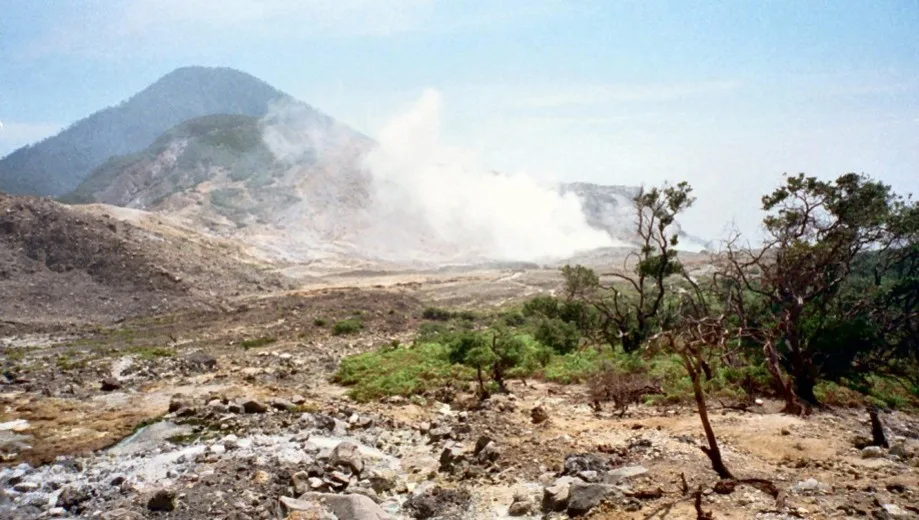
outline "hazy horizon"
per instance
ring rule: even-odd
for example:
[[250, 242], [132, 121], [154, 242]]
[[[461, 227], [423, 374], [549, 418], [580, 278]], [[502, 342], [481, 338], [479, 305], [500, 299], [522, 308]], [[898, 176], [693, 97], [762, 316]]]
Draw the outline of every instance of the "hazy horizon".
[[444, 145], [459, 148], [489, 169], [525, 174], [533, 179], [632, 185], [688, 180], [696, 189], [697, 206], [681, 220], [689, 233], [717, 239], [731, 220], [747, 233], [756, 231], [759, 197], [781, 182], [782, 173], [805, 172], [829, 179], [847, 171], [863, 172], [893, 185], [900, 192], [916, 191], [919, 181], [919, 3], [910, 1], [854, 2], [710, 2], [700, 6], [677, 2], [467, 2], [267, 1], [195, 2], [128, 0], [9, 5], [0, 21], [0, 156], [50, 135], [97, 110], [121, 102], [175, 68], [188, 65], [227, 66], [247, 72], [374, 138], [430, 88], [443, 99], [439, 126]]

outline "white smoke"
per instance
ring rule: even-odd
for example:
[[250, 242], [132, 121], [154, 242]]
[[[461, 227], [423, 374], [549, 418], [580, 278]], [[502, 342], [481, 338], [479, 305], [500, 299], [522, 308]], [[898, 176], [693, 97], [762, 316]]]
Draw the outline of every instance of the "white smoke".
[[403, 256], [418, 258], [418, 253], [453, 258], [483, 258], [507, 260], [531, 260], [566, 257], [580, 251], [613, 245], [611, 238], [604, 232], [588, 226], [579, 200], [574, 194], [562, 195], [554, 187], [542, 185], [525, 174], [492, 172], [481, 166], [471, 152], [444, 145], [440, 138], [441, 97], [437, 91], [427, 90], [410, 110], [392, 120], [378, 135], [379, 146], [366, 157], [365, 166], [371, 175], [373, 184], [370, 212], [372, 225], [364, 244], [390, 250], [391, 255], [401, 249]]

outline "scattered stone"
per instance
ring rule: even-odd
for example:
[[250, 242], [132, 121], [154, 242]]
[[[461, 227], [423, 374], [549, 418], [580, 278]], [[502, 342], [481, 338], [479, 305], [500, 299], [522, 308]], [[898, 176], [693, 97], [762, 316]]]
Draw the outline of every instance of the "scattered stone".
[[271, 406], [277, 410], [286, 411], [295, 411], [297, 407], [296, 405], [289, 401], [281, 398], [272, 398], [270, 401]]
[[263, 470], [257, 470], [253, 476], [253, 481], [257, 484], [263, 485], [268, 483], [271, 479], [271, 475], [267, 472]]
[[512, 502], [509, 507], [508, 512], [509, 516], [522, 516], [531, 514], [537, 512], [538, 508], [537, 498], [530, 489], [525, 488], [515, 491]]
[[117, 379], [110, 377], [104, 379], [101, 383], [101, 390], [107, 392], [122, 389], [122, 385]]
[[861, 454], [862, 458], [881, 458], [885, 456], [885, 452], [882, 447], [876, 446], [867, 446], [861, 450]]
[[575, 482], [570, 485], [567, 511], [570, 516], [578, 516], [586, 513], [601, 503], [604, 499], [615, 491], [613, 486], [601, 484]]
[[175, 509], [176, 492], [164, 489], [160, 489], [153, 493], [147, 503], [147, 508], [152, 511], [158, 511], [169, 512]]
[[890, 455], [896, 456], [900, 458], [905, 460], [910, 458], [910, 453], [903, 442], [892, 445], [889, 450]]
[[216, 455], [220, 455], [224, 454], [227, 450], [226, 446], [225, 446], [221, 444], [214, 444], [209, 447], [209, 452], [210, 452]]
[[185, 360], [189, 366], [203, 370], [212, 371], [216, 370], [218, 365], [216, 357], [213, 356], [202, 351], [196, 351], [186, 355]]
[[626, 466], [615, 469], [607, 473], [604, 479], [607, 483], [614, 484], [624, 480], [626, 480], [647, 474], [649, 469], [639, 465], [637, 466]]
[[453, 445], [444, 448], [439, 458], [440, 471], [445, 472], [449, 472], [457, 464], [461, 462], [465, 459], [465, 452], [461, 446], [457, 445]]
[[315, 520], [336, 520], [338, 518], [321, 505], [315, 502], [295, 499], [290, 497], [282, 496], [279, 500], [285, 510], [288, 514], [288, 518], [306, 519]]
[[549, 418], [548, 413], [543, 406], [539, 405], [532, 409], [530, 413], [532, 422], [535, 424], [540, 424], [546, 422]]
[[419, 486], [412, 495], [405, 503], [405, 508], [415, 519], [442, 518], [461, 518], [468, 515], [468, 505], [471, 498], [469, 492], [464, 489], [455, 489], [445, 488], [431, 484], [426, 486]]
[[57, 505], [72, 513], [79, 513], [82, 509], [82, 504], [89, 500], [91, 496], [90, 490], [86, 487], [82, 486], [68, 486], [62, 489], [57, 499]]
[[606, 460], [594, 454], [586, 453], [581, 454], [571, 454], [566, 456], [563, 467], [563, 475], [575, 476], [584, 471], [592, 471], [603, 472], [607, 471], [609, 465]]
[[398, 475], [395, 471], [388, 469], [377, 469], [372, 471], [369, 477], [370, 486], [378, 493], [386, 492], [394, 489], [398, 480]]
[[291, 477], [292, 484], [295, 492], [298, 496], [310, 491], [312, 489], [309, 482], [310, 478], [308, 474], [304, 471], [295, 472]]
[[40, 485], [34, 482], [20, 482], [13, 486], [13, 490], [22, 493], [26, 493], [35, 491], [39, 489]]
[[811, 478], [799, 482], [791, 488], [792, 492], [798, 494], [825, 494], [830, 492], [832, 487], [813, 478]]
[[338, 444], [331, 452], [329, 460], [330, 464], [337, 466], [342, 466], [350, 468], [355, 474], [360, 474], [364, 468], [364, 464], [362, 456], [357, 445], [349, 441], [345, 441]]
[[299, 501], [316, 502], [324, 505], [341, 520], [389, 520], [389, 516], [371, 499], [361, 494], [335, 494], [310, 492], [299, 497]]
[[260, 401], [253, 399], [248, 399], [241, 403], [242, 411], [246, 413], [263, 413], [267, 412], [268, 408], [265, 404]]
[[449, 438], [452, 436], [452, 430], [448, 427], [444, 426], [436, 428], [430, 430], [428, 434], [431, 441], [435, 442]]
[[306, 399], [303, 395], [295, 394], [290, 398], [290, 402], [294, 404], [295, 405], [302, 405], [306, 403]]
[[562, 476], [554, 481], [552, 485], [545, 488], [543, 496], [543, 509], [546, 511], [563, 511], [566, 509], [569, 499], [571, 485], [576, 482], [583, 483], [580, 479], [569, 476]]
[[879, 509], [876, 512], [876, 516], [881, 520], [892, 520], [913, 518], [911, 513], [900, 507], [895, 504], [889, 503], [887, 504], [881, 504]]

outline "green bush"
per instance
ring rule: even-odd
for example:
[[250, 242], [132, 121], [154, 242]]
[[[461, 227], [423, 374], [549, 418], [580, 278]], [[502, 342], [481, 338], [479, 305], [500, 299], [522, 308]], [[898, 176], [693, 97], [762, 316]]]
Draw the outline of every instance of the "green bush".
[[354, 399], [361, 402], [393, 395], [408, 396], [432, 391], [471, 378], [471, 374], [468, 368], [450, 363], [449, 348], [438, 343], [422, 343], [407, 347], [394, 347], [390, 345], [377, 351], [351, 356], [342, 360], [340, 367], [333, 379], [340, 384], [351, 387], [347, 393]]
[[580, 340], [580, 333], [576, 325], [565, 322], [557, 318], [545, 318], [540, 321], [535, 332], [534, 336], [536, 340], [560, 354], [566, 354], [577, 350]]
[[601, 364], [605, 357], [600, 355], [595, 349], [585, 349], [566, 354], [553, 356], [543, 372], [543, 378], [547, 381], [563, 384], [572, 384], [585, 382], [599, 370]]
[[454, 317], [454, 313], [448, 310], [440, 308], [434, 307], [428, 307], [423, 310], [422, 317], [425, 319], [435, 321], [448, 321]]
[[364, 327], [363, 323], [360, 319], [354, 318], [348, 318], [335, 323], [332, 328], [332, 335], [346, 335], [359, 333]]
[[241, 346], [245, 349], [257, 348], [276, 342], [276, 338], [272, 337], [258, 337], [260, 338], [250, 339], [242, 341]]
[[323, 319], [325, 318], [318, 317], [313, 320], [313, 325], [317, 327], [325, 327], [327, 324], [327, 320]]

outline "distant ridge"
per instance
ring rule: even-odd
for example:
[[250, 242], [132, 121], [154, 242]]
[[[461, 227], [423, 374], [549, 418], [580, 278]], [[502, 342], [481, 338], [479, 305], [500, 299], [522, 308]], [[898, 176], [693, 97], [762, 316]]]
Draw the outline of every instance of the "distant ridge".
[[180, 68], [164, 76], [142, 91], [116, 106], [101, 110], [71, 125], [63, 131], [36, 144], [20, 148], [0, 160], [0, 190], [15, 194], [57, 196], [73, 190], [95, 169], [111, 157], [131, 154], [145, 149], [167, 130], [189, 119], [214, 114], [233, 114], [260, 117], [265, 115], [273, 102], [292, 98], [257, 78], [234, 69], [195, 66]]

